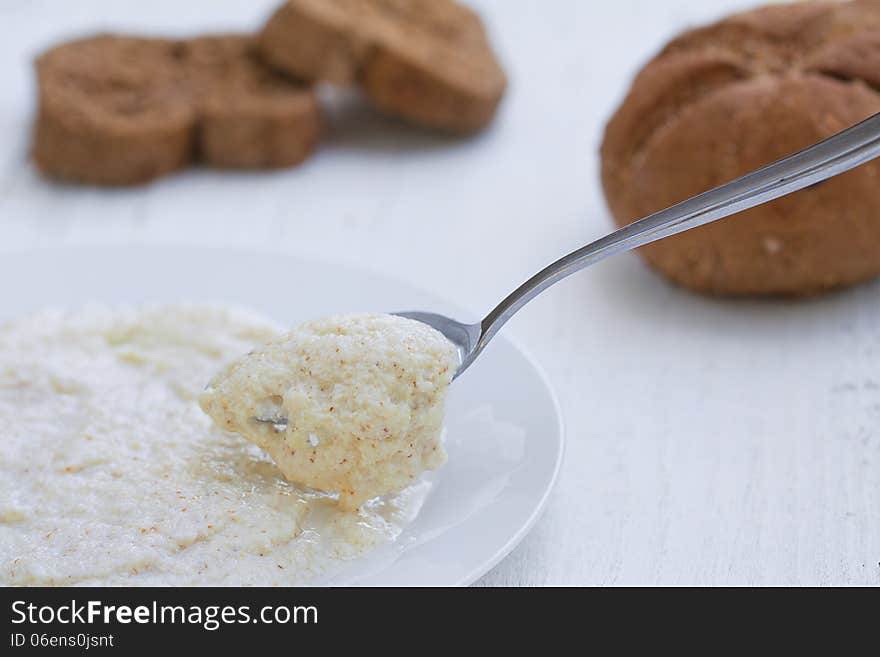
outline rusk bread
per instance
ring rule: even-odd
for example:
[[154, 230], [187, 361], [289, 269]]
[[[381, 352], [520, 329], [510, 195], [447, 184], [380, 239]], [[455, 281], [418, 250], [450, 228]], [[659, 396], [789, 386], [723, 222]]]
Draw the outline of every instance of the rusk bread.
[[38, 167], [47, 175], [67, 180], [100, 185], [123, 185], [145, 182], [197, 161], [209, 166], [243, 168], [294, 166], [313, 150], [319, 131], [319, 114], [312, 90], [282, 77], [262, 65], [256, 57], [251, 38], [243, 36], [211, 36], [182, 41], [103, 35], [62, 44], [41, 55], [36, 62], [39, 91], [39, 108], [34, 128], [32, 155]]
[[492, 50], [480, 19], [473, 11], [451, 0], [287, 0], [268, 21], [259, 38], [261, 52], [268, 63], [286, 73], [308, 80], [360, 86], [367, 97], [381, 110], [419, 125], [454, 133], [469, 133], [485, 127], [493, 118], [506, 87], [506, 77]]

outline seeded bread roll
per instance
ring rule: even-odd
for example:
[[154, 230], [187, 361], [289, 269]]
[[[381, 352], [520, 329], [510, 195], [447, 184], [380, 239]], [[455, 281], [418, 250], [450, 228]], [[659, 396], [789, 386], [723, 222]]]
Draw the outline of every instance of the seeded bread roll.
[[[793, 153], [880, 111], [880, 0], [850, 2], [810, 2], [770, 6], [730, 17], [716, 24], [687, 32], [674, 40], [638, 74], [626, 99], [608, 124], [602, 149], [602, 177], [606, 198], [617, 223], [621, 226]], [[880, 164], [873, 162], [823, 183], [724, 220], [661, 241], [641, 250], [648, 263], [673, 281], [700, 292], [723, 295], [807, 295], [860, 282], [880, 274]]]
[[39, 108], [34, 130], [32, 154], [35, 162], [45, 174], [70, 181], [102, 185], [125, 185], [145, 182], [197, 161], [217, 167], [276, 167], [293, 165], [303, 160], [313, 148], [319, 131], [318, 109], [311, 91], [268, 70], [257, 61], [251, 39], [243, 36], [212, 36], [183, 41], [103, 35], [58, 45], [39, 57], [36, 64], [39, 88]]
[[491, 48], [481, 21], [474, 12], [451, 0], [287, 0], [270, 19], [259, 37], [260, 49], [266, 61], [284, 72], [307, 80], [359, 85], [367, 96], [380, 110], [420, 125], [454, 133], [474, 132], [484, 127], [492, 120], [506, 87], [506, 77]]

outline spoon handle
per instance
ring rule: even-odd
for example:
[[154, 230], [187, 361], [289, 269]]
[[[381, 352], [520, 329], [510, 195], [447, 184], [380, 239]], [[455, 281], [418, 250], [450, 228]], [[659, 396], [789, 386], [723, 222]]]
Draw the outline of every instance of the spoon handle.
[[507, 320], [533, 298], [558, 281], [609, 256], [646, 245], [650, 243], [731, 215], [818, 183], [880, 156], [880, 113], [860, 123], [793, 155], [628, 225], [558, 260], [535, 275], [510, 294], [482, 321], [480, 342], [471, 359], [476, 356]]

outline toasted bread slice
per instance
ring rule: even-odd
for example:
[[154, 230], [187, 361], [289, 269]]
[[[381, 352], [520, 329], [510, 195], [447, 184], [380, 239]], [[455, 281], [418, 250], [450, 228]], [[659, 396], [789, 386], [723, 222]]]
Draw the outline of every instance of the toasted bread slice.
[[260, 50], [266, 62], [284, 72], [307, 80], [359, 85], [380, 110], [417, 124], [454, 133], [473, 132], [486, 126], [494, 116], [507, 84], [506, 77], [492, 49], [481, 21], [474, 12], [451, 0], [288, 0], [270, 18], [259, 37]]
[[197, 161], [220, 167], [267, 167], [290, 166], [303, 160], [314, 146], [319, 130], [318, 108], [312, 90], [269, 71], [258, 62], [249, 36], [212, 36], [183, 41], [108, 35], [102, 35], [58, 45], [39, 57], [36, 63], [39, 89], [39, 108], [34, 129], [32, 157], [44, 174], [72, 181], [103, 185], [125, 185], [145, 182]]

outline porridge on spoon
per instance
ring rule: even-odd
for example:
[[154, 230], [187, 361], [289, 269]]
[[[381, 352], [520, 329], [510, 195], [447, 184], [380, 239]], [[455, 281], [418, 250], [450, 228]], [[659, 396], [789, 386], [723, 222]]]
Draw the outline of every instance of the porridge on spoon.
[[228, 366], [212, 382], [200, 400], [202, 408], [221, 428], [238, 433], [267, 452], [289, 480], [323, 491], [337, 493], [341, 506], [354, 509], [369, 499], [405, 489], [424, 471], [436, 468], [446, 460], [441, 439], [445, 393], [459, 363], [456, 349], [442, 334], [420, 322], [391, 315], [363, 314], [338, 316], [307, 323], [257, 349]]

